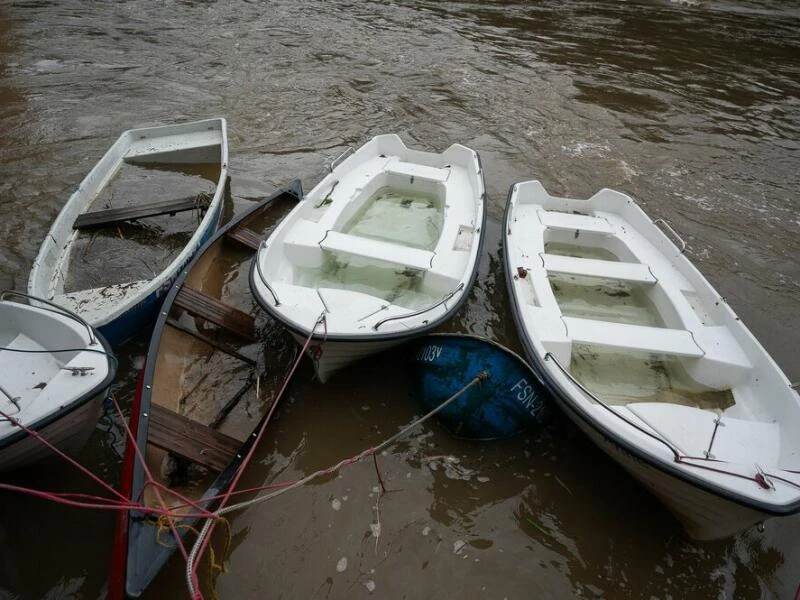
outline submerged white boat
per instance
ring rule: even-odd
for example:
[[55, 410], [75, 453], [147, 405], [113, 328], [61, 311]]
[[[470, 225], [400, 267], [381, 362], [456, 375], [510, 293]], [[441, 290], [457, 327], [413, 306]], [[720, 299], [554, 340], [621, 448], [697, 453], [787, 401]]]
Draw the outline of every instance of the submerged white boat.
[[313, 335], [311, 353], [319, 380], [324, 382], [333, 372], [365, 356], [376, 353], [435, 328], [454, 315], [467, 296], [475, 280], [482, 243], [486, 207], [483, 174], [477, 153], [456, 143], [441, 154], [408, 149], [397, 135], [379, 135], [354, 152], [348, 151], [331, 164], [331, 171], [271, 234], [257, 254], [250, 277], [253, 294], [267, 312], [286, 326], [301, 344]]
[[[58, 308], [16, 292], [5, 291], [0, 297], [0, 384], [0, 472], [16, 469], [52, 456], [54, 452], [19, 425], [31, 430], [65, 453], [73, 454], [83, 447], [95, 427], [106, 392], [116, 373], [116, 361], [104, 339], [83, 321]], [[21, 298], [40, 303], [41, 307], [15, 301]]]
[[[506, 210], [504, 237], [506, 275], [516, 323], [528, 356], [568, 416], [600, 447], [656, 495], [696, 539], [721, 539], [772, 516], [798, 513], [800, 507], [800, 399], [781, 370], [717, 292], [683, 254], [685, 245], [665, 222], [663, 232], [628, 196], [606, 188], [587, 200], [551, 197], [538, 181], [526, 181], [511, 187]], [[664, 231], [679, 242], [679, 249]]]
[[63, 207], [42, 244], [29, 276], [28, 294], [48, 299], [80, 316], [101, 332], [112, 345], [117, 346], [148, 324], [177, 274], [216, 229], [221, 212], [227, 176], [228, 149], [225, 119], [217, 118], [195, 122], [129, 130], [123, 133], [85, 178]]

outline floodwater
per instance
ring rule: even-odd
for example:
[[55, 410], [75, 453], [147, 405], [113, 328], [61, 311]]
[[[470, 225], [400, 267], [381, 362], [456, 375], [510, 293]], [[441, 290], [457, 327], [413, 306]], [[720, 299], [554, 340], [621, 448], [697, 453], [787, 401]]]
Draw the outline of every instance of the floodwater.
[[[800, 11], [794, 3], [762, 0], [472, 2], [230, 1], [99, 2], [30, 0], [0, 3], [0, 287], [23, 289], [38, 247], [65, 200], [121, 131], [134, 127], [219, 116], [228, 118], [231, 184], [225, 218], [296, 176], [309, 188], [323, 176], [326, 162], [378, 133], [397, 132], [411, 146], [438, 151], [457, 141], [479, 151], [485, 171], [491, 221], [478, 284], [451, 329], [481, 334], [517, 349], [501, 268], [498, 225], [509, 186], [517, 180], [539, 178], [551, 193], [584, 198], [607, 186], [637, 197], [652, 218], [665, 218], [687, 243], [687, 252], [794, 382], [800, 380], [799, 326], [800, 286]], [[387, 491], [381, 495], [374, 464], [368, 460], [233, 516], [227, 570], [214, 581], [219, 598], [793, 598], [800, 582], [800, 517], [774, 520], [718, 543], [691, 542], [661, 505], [555, 412], [546, 428], [502, 442], [472, 443], [450, 437], [435, 423], [426, 424], [377, 460]], [[392, 435], [421, 412], [410, 396], [401, 353], [355, 365], [323, 386], [312, 381], [309, 365], [304, 363], [243, 485], [291, 480], [356, 453]], [[0, 496], [0, 598], [104, 598], [114, 516], [5, 493]], [[115, 428], [105, 418], [80, 458], [93, 472], [116, 484], [120, 465]], [[57, 464], [3, 478], [16, 484], [51, 490], [96, 491], [85, 477]], [[120, 349], [121, 376], [114, 393], [128, 407], [147, 335]], [[179, 558], [154, 583], [148, 597], [188, 597]]]

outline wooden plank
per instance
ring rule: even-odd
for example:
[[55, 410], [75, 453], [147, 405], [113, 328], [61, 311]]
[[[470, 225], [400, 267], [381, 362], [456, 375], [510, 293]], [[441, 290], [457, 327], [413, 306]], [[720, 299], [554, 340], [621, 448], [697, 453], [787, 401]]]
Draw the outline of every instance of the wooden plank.
[[252, 316], [222, 302], [202, 292], [183, 286], [175, 298], [174, 304], [186, 310], [190, 313], [200, 317], [251, 341], [256, 341], [255, 326], [255, 321]]
[[184, 326], [174, 319], [170, 318], [166, 320], [166, 324], [203, 342], [220, 351], [238, 359], [252, 366], [256, 366], [256, 361], [240, 353], [232, 345], [212, 339], [199, 332], [190, 329]]
[[194, 196], [177, 199], [155, 201], [122, 208], [114, 208], [84, 213], [78, 216], [73, 224], [73, 229], [83, 230], [107, 226], [127, 221], [166, 214], [172, 214], [200, 208], [204, 209], [209, 206], [211, 199], [208, 194], [199, 194]]
[[211, 427], [216, 429], [225, 419], [231, 411], [252, 386], [255, 382], [255, 378], [251, 372], [251, 376], [246, 380], [244, 384], [230, 400], [220, 409], [210, 424]]
[[178, 456], [219, 472], [223, 470], [237, 454], [243, 443], [242, 442], [156, 404], [152, 404], [149, 414], [148, 443]]
[[226, 236], [254, 250], [258, 250], [262, 240], [262, 236], [253, 230], [241, 225], [239, 225], [228, 232]]

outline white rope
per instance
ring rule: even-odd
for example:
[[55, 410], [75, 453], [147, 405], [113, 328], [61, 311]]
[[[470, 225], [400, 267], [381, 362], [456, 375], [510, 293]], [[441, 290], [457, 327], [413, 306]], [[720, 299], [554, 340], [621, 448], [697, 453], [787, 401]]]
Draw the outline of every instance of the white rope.
[[188, 556], [186, 572], [186, 579], [191, 598], [198, 598], [192, 579], [192, 570], [200, 548], [210, 528], [214, 518], [270, 500], [308, 483], [320, 475], [328, 474], [336, 471], [344, 465], [356, 463], [366, 456], [377, 453], [395, 442], [442, 410], [473, 386], [489, 377], [488, 373], [484, 371], [479, 374], [452, 396], [443, 402], [435, 408], [377, 446], [363, 451], [354, 457], [344, 459], [332, 466], [315, 472], [285, 487], [265, 495], [257, 497], [247, 501], [221, 508], [213, 513], [213, 517], [208, 517], [195, 542]]

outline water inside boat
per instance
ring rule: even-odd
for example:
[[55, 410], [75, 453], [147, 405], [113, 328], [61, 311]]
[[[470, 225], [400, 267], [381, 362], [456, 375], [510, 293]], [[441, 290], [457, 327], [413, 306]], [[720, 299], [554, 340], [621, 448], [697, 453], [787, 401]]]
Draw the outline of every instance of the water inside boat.
[[425, 284], [423, 272], [402, 268], [379, 261], [358, 257], [351, 257], [325, 251], [322, 266], [318, 268], [296, 267], [294, 273], [294, 284], [308, 287], [345, 289], [375, 296], [395, 305], [411, 309], [416, 309], [431, 305], [441, 298], [441, 294], [428, 289]]
[[[326, 250], [321, 267], [294, 267], [293, 283], [304, 287], [344, 289], [374, 296], [395, 305], [414, 310], [428, 306], [441, 299], [442, 292], [428, 289], [423, 272], [388, 262]], [[340, 229], [342, 233], [428, 251], [435, 249], [442, 231], [444, 219], [444, 207], [442, 199], [435, 194], [418, 192], [392, 186], [383, 186], [376, 191]]]
[[[65, 279], [64, 292], [68, 292], [153, 278], [171, 263], [185, 246], [195, 231], [201, 217], [198, 211], [192, 210], [169, 215], [160, 215], [89, 230], [77, 233]], [[85, 212], [131, 207], [141, 203], [192, 197], [204, 194], [213, 196], [220, 170], [219, 164], [139, 164], [123, 163], [117, 173], [91, 203]]]
[[713, 390], [699, 384], [690, 378], [678, 359], [654, 354], [620, 352], [577, 343], [573, 348], [570, 369], [571, 374], [605, 403], [613, 405], [623, 405], [635, 402], [658, 402], [671, 403], [711, 410], [723, 410], [735, 404], [731, 390]]
[[342, 233], [351, 234], [426, 250], [433, 250], [438, 242], [443, 226], [443, 208], [441, 200], [434, 194], [419, 193], [397, 188], [383, 187], [376, 192], [342, 228]]
[[608, 279], [604, 279], [557, 274], [551, 274], [549, 277], [552, 289], [563, 315], [568, 316], [655, 327], [665, 327], [664, 323], [648, 295], [646, 287], [640, 284]]
[[[184, 281], [184, 285], [256, 317], [256, 328], [262, 341], [249, 342], [220, 327], [192, 315], [173, 304], [170, 315], [179, 326], [166, 325], [162, 333], [154, 377], [153, 402], [238, 440], [245, 440], [269, 408], [285, 377], [286, 369], [295, 355], [296, 343], [281, 325], [258, 310], [249, 288], [248, 274], [253, 252], [233, 241], [221, 239], [201, 256]], [[218, 475], [215, 471], [173, 456], [149, 444], [147, 451], [147, 464], [168, 484], [189, 498], [198, 499]], [[267, 236], [276, 221], [293, 206], [287, 201], [275, 203], [247, 220], [247, 228]], [[221, 349], [233, 349], [255, 362], [255, 367]], [[145, 503], [156, 505], [157, 500], [151, 488], [145, 490]], [[196, 332], [217, 346], [199, 339], [190, 332]], [[178, 503], [171, 496], [167, 502]]]
[[[643, 352], [623, 352], [585, 344], [573, 344], [570, 373], [607, 404], [622, 405], [634, 402], [665, 402], [707, 409], [723, 410], [735, 404], [731, 390], [713, 390], [699, 384], [689, 377], [678, 358]], [[653, 327], [667, 327], [648, 293], [652, 286], [619, 280], [552, 273], [548, 276], [562, 315], [612, 322]], [[618, 256], [607, 249], [562, 242], [549, 242], [545, 248], [547, 253], [580, 258], [619, 261]]]

